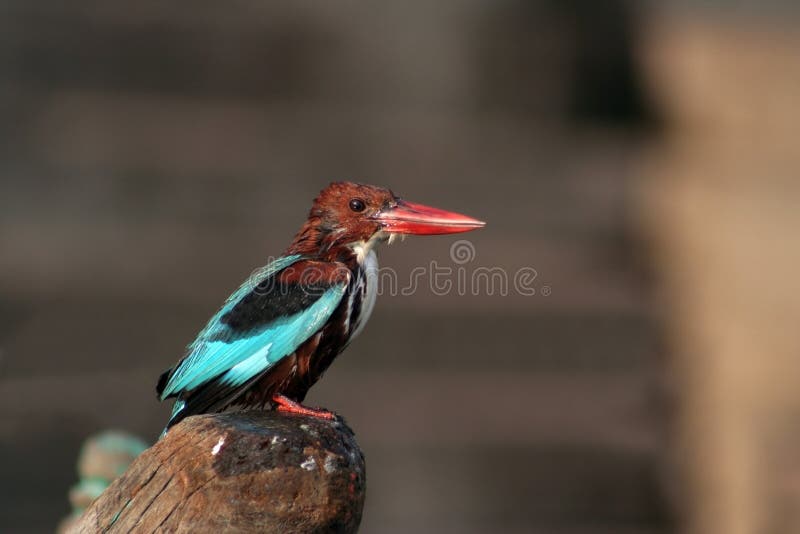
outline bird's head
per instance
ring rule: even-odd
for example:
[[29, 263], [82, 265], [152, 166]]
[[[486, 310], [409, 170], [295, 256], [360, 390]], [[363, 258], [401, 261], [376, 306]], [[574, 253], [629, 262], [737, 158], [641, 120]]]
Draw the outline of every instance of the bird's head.
[[[486, 225], [482, 221], [463, 215], [403, 200], [387, 189], [375, 186], [345, 182], [336, 182], [323, 189], [314, 201], [307, 225], [311, 224], [325, 248], [336, 246], [354, 246], [381, 241], [396, 235], [429, 235], [459, 233], [476, 229]], [[295, 241], [306, 239], [302, 230]]]

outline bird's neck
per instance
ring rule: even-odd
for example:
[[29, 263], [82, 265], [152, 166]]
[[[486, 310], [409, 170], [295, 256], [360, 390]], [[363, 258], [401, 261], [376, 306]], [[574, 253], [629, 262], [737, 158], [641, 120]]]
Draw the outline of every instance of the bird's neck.
[[306, 221], [295, 236], [292, 242], [286, 251], [286, 255], [297, 254], [310, 257], [318, 257], [321, 252], [325, 252], [330, 246], [325, 247], [326, 235], [331, 232], [326, 232], [321, 228], [319, 219], [312, 217]]
[[343, 243], [340, 232], [336, 230], [331, 230], [323, 227], [318, 219], [312, 217], [307, 220], [296, 235], [293, 241], [286, 251], [286, 254], [298, 254], [324, 261], [338, 261], [346, 263], [357, 262], [359, 266], [363, 265], [370, 253], [379, 244], [387, 240], [389, 236], [382, 232], [377, 232], [368, 239]]

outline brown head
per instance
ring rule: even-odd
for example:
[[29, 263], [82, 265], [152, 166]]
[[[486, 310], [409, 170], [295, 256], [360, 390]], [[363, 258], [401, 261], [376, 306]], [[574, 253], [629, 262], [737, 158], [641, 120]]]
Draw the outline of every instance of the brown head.
[[467, 216], [402, 200], [389, 190], [381, 187], [347, 182], [336, 182], [323, 189], [314, 201], [308, 219], [287, 252], [319, 255], [343, 246], [352, 246], [371, 244], [387, 239], [393, 234], [429, 235], [465, 232], [482, 227], [485, 223]]

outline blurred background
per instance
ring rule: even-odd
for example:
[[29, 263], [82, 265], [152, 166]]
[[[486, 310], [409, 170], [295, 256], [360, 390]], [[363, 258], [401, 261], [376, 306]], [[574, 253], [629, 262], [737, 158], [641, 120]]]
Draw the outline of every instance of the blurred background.
[[[250, 272], [287, 246], [318, 191], [330, 181], [346, 179], [388, 186], [408, 199], [456, 210], [489, 221], [485, 230], [467, 235], [476, 254], [464, 267], [535, 268], [534, 294], [436, 295], [428, 289], [380, 299], [368, 327], [312, 391], [308, 401], [341, 412], [355, 430], [367, 457], [369, 491], [361, 530], [366, 533], [479, 533], [648, 534], [678, 532], [741, 534], [800, 532], [800, 359], [799, 210], [800, 10], [795, 2], [468, 0], [384, 4], [343, 2], [108, 3], [5, 0], [0, 7], [0, 469], [0, 532], [50, 532], [66, 513], [79, 445], [91, 433], [115, 426], [155, 440], [170, 410], [156, 401], [154, 384], [223, 300]], [[432, 260], [449, 266], [452, 237], [413, 239], [380, 251], [381, 265], [394, 267], [401, 282]]]

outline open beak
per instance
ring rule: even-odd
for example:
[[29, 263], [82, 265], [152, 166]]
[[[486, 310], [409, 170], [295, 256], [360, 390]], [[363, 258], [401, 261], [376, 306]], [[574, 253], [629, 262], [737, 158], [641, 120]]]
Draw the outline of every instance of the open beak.
[[464, 215], [398, 199], [395, 206], [381, 211], [375, 217], [383, 226], [384, 231], [391, 233], [422, 235], [431, 235], [467, 232], [484, 226], [485, 222]]

